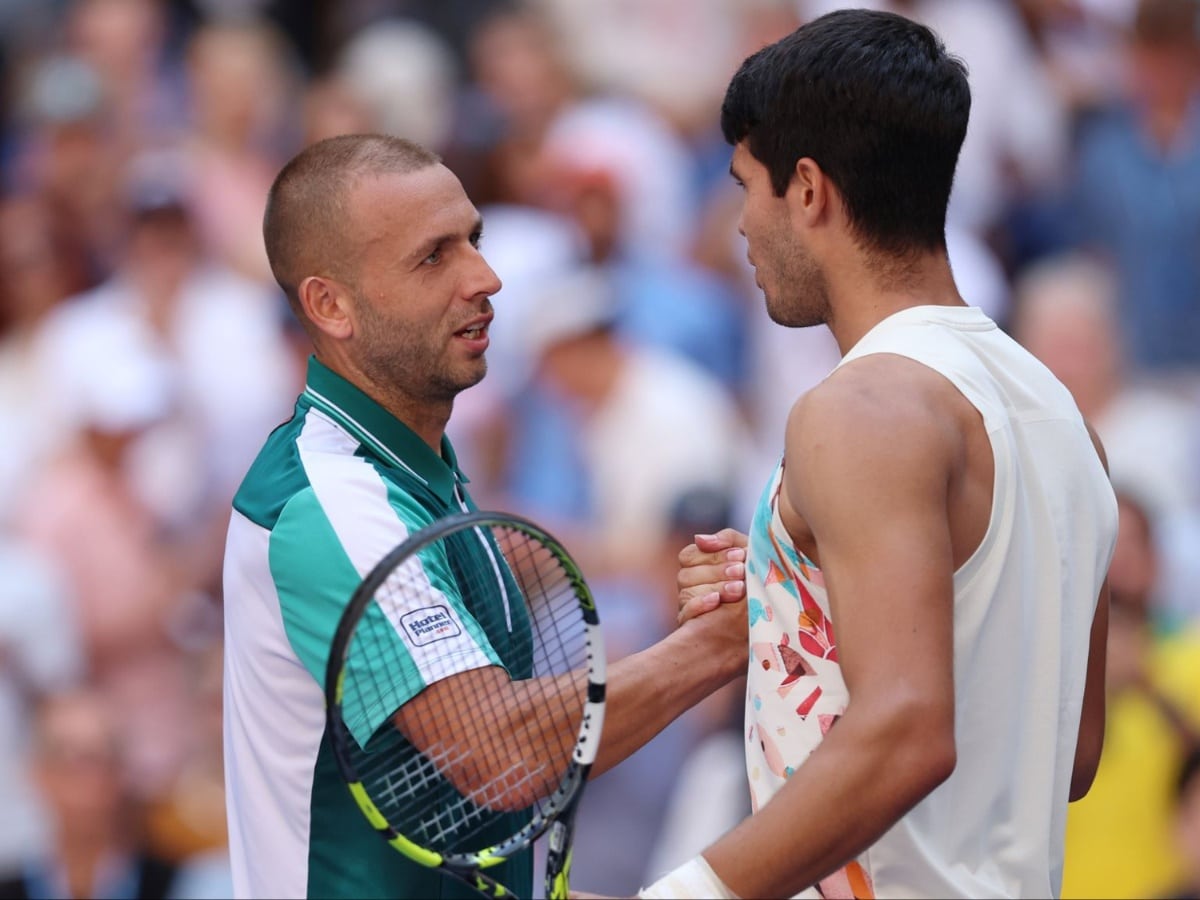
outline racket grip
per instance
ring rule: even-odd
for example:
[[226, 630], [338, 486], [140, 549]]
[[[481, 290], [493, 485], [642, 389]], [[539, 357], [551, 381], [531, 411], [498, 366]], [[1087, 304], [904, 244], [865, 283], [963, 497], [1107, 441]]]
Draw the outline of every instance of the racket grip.
[[546, 884], [545, 893], [548, 900], [567, 900], [569, 893], [569, 879], [572, 860], [572, 829], [570, 823], [559, 819], [551, 825], [548, 835], [548, 848], [546, 866]]
[[499, 898], [499, 900], [515, 900], [515, 895], [503, 885], [479, 871], [447, 866], [438, 870], [444, 872], [456, 878], [485, 898]]

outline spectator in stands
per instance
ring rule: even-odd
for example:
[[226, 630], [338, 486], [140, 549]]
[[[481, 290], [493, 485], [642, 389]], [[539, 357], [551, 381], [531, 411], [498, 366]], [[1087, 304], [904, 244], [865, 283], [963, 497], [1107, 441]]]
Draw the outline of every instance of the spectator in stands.
[[204, 895], [179, 892], [184, 883], [180, 868], [147, 852], [140, 836], [137, 807], [125, 783], [126, 736], [120, 732], [109, 701], [96, 692], [83, 688], [45, 696], [37, 711], [33, 737], [32, 777], [51, 814], [55, 836], [49, 853], [28, 857], [21, 866], [0, 875], [0, 899], [17, 900], [44, 898], [139, 898], [143, 900]]
[[1088, 795], [1068, 808], [1062, 894], [1063, 898], [1144, 898], [1162, 895], [1182, 874], [1182, 860], [1171, 839], [1176, 773], [1184, 754], [1200, 732], [1200, 639], [1194, 633], [1163, 639], [1153, 631], [1153, 592], [1158, 570], [1152, 523], [1146, 509], [1132, 495], [1119, 493], [1119, 534], [1109, 573], [1111, 595], [1106, 675], [1107, 715], [1104, 745], [1096, 778]]
[[10, 871], [25, 859], [45, 851], [50, 834], [42, 801], [29, 783], [26, 767], [32, 706], [40, 695], [69, 686], [84, 674], [84, 661], [78, 625], [68, 585], [55, 563], [9, 533], [5, 510], [0, 509], [0, 646], [0, 824], [0, 871]]
[[509, 487], [512, 502], [578, 536], [576, 547], [592, 575], [611, 574], [614, 567], [636, 574], [653, 560], [670, 522], [671, 505], [683, 491], [700, 487], [728, 490], [745, 444], [745, 428], [731, 394], [715, 378], [679, 354], [628, 339], [617, 330], [619, 307], [610, 282], [593, 267], [581, 267], [567, 277], [544, 284], [526, 333], [528, 351], [538, 362], [532, 382], [517, 400], [509, 440]]
[[1117, 285], [1112, 269], [1101, 261], [1078, 253], [1049, 257], [1025, 269], [1015, 283], [1016, 309], [1012, 327], [1014, 336], [1061, 379], [1104, 442], [1113, 479], [1152, 507], [1163, 572], [1156, 586], [1156, 609], [1162, 614], [1186, 618], [1200, 612], [1196, 597], [1200, 574], [1193, 542], [1200, 524], [1200, 396], [1140, 377], [1130, 366], [1118, 318]]
[[1185, 874], [1180, 884], [1176, 885], [1166, 896], [1174, 900], [1197, 900], [1200, 896], [1200, 746], [1195, 746], [1188, 755], [1180, 768], [1176, 789], [1176, 803], [1174, 817], [1174, 833], [1177, 845], [1184, 859]]
[[1064, 220], [1076, 242], [1095, 249], [1110, 257], [1118, 276], [1118, 318], [1122, 342], [1135, 372], [1196, 376], [1200, 371], [1200, 189], [1200, 4], [1193, 0], [1139, 0], [1126, 45], [1128, 80], [1122, 101], [1088, 121], [1080, 138], [1074, 177]]

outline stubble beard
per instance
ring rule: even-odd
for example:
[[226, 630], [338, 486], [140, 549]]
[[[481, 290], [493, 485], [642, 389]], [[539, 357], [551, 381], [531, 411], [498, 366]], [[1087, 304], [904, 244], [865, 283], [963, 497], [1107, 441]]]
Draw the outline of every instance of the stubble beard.
[[450, 372], [432, 344], [433, 336], [420, 329], [404, 323], [392, 321], [369, 303], [359, 301], [361, 331], [359, 365], [365, 375], [383, 390], [431, 405], [451, 404], [460, 392], [481, 382], [487, 370], [486, 360], [481, 358], [475, 371], [468, 375], [456, 377]]
[[780, 257], [781, 263], [775, 291], [764, 290], [768, 315], [776, 323], [789, 328], [803, 328], [829, 324], [830, 310], [828, 286], [824, 273], [812, 258], [797, 248], [790, 248], [788, 252]]

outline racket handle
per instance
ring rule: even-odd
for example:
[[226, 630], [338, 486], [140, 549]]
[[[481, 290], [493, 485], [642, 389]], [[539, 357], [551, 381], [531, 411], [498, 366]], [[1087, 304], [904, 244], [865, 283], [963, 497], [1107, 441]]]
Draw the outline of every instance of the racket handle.
[[485, 898], [504, 898], [504, 900], [515, 900], [515, 895], [503, 885], [478, 870], [469, 870], [444, 865], [440, 870], [456, 878]]
[[567, 900], [569, 893], [569, 879], [572, 860], [572, 824], [559, 818], [551, 825], [548, 835], [548, 849], [546, 865], [546, 886], [545, 891], [547, 900]]

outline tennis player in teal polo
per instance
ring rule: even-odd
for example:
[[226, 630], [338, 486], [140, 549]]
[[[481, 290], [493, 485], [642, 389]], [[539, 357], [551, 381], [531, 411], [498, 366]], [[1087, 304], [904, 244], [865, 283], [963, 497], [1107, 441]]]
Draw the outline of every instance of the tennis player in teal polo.
[[[397, 137], [360, 135], [331, 138], [306, 148], [280, 171], [268, 197], [263, 233], [272, 270], [315, 349], [294, 417], [271, 434], [234, 499], [224, 569], [225, 649], [224, 741], [230, 852], [237, 897], [466, 897], [469, 888], [409, 861], [379, 838], [355, 804], [339, 774], [325, 732], [324, 671], [337, 621], [361, 578], [405, 537], [449, 513], [474, 508], [445, 431], [456, 395], [484, 378], [492, 302], [502, 283], [478, 251], [483, 222], [457, 179], [431, 152]], [[593, 773], [602, 771], [636, 750], [685, 709], [745, 670], [745, 614], [727, 603], [725, 609], [688, 622], [661, 642], [610, 667], [605, 734]], [[394, 610], [391, 637], [405, 650], [405, 672], [387, 673], [396, 686], [391, 709], [347, 710], [347, 722], [361, 742], [391, 723], [395, 711], [433, 681], [517, 659], [529, 633], [519, 610], [488, 618], [507, 623], [502, 633], [484, 633], [453, 588], [428, 571], [429, 584]], [[527, 851], [494, 870], [495, 878], [523, 896], [532, 895], [532, 863]]]

